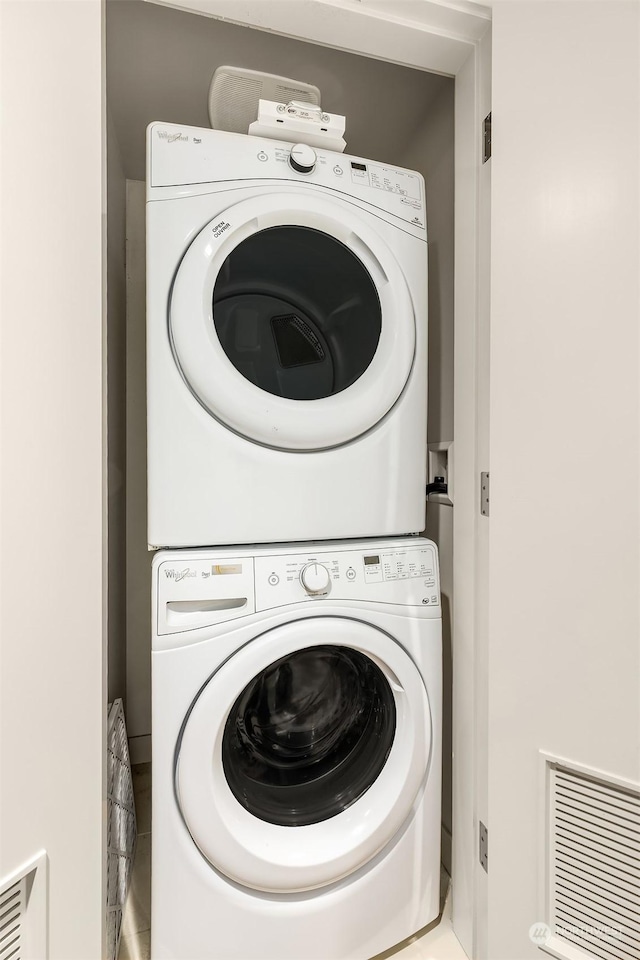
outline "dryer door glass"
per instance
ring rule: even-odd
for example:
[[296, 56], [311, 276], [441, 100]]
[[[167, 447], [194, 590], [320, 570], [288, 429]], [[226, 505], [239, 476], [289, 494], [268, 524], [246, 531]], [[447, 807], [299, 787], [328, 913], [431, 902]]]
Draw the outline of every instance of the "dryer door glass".
[[[352, 442], [377, 425], [403, 396], [417, 357], [417, 332], [426, 330], [426, 298], [416, 278], [416, 265], [426, 268], [424, 243], [415, 239], [407, 249], [402, 232], [368, 212], [327, 196], [274, 192], [242, 200], [208, 222], [190, 242], [177, 269], [170, 292], [169, 334], [173, 355], [186, 385], [205, 411], [239, 436], [279, 450], [318, 451]], [[408, 274], [414, 278], [420, 314], [407, 282]]]
[[376, 288], [367, 270], [355, 254], [339, 241], [321, 231], [301, 226], [282, 226], [259, 231], [237, 245], [222, 263], [213, 291], [213, 320], [221, 345], [232, 364], [251, 383], [273, 395], [294, 400], [315, 400], [339, 393], [354, 383], [369, 366], [376, 352], [381, 332], [381, 308]]
[[223, 770], [232, 793], [249, 812], [264, 821], [285, 826], [304, 826], [329, 819], [345, 810], [368, 790], [383, 769], [394, 740], [396, 717], [393, 693], [381, 670], [371, 659], [359, 652], [344, 646], [312, 646], [282, 658], [255, 676], [235, 701], [227, 719], [222, 744]]

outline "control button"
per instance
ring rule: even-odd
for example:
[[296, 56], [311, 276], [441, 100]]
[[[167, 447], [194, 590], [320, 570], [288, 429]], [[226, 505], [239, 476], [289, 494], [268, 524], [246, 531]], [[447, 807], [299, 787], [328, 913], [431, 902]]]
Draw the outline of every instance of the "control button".
[[268, 578], [268, 583], [272, 586], [276, 586], [280, 582], [279, 579], [278, 575], [274, 572], [272, 572], [270, 576]]
[[316, 562], [312, 562], [305, 565], [300, 574], [300, 581], [305, 590], [310, 594], [319, 594], [326, 593], [329, 587], [331, 580], [330, 574], [327, 568], [322, 564]]
[[346, 572], [346, 578], [351, 581], [355, 580], [356, 576], [356, 572], [354, 568], [353, 567], [349, 567]]
[[268, 160], [268, 154], [264, 151], [260, 151], [257, 155], [257, 159], [262, 162], [264, 162]]
[[342, 176], [344, 172], [343, 168], [336, 164], [333, 168], [333, 172], [338, 176]]
[[431, 602], [433, 603], [437, 603], [438, 597], [437, 599], [437, 595], [433, 595], [435, 596], [431, 596]]
[[328, 123], [330, 120], [330, 115], [326, 113], [322, 113], [320, 118], [324, 123]]
[[284, 104], [278, 104], [276, 109], [278, 113], [284, 113], [286, 108]]
[[289, 159], [291, 167], [298, 172], [303, 173], [309, 173], [314, 169], [317, 159], [316, 152], [309, 146], [305, 144], [297, 144], [292, 147]]
[[429, 580], [425, 580], [424, 585], [428, 587], [432, 587], [435, 586], [435, 580], [431, 579], [427, 579]]

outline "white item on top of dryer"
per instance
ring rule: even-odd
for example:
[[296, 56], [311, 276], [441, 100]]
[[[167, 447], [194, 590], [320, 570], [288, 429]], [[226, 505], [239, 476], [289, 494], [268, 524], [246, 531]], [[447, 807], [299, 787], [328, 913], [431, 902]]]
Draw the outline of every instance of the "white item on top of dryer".
[[339, 152], [343, 152], [346, 146], [344, 136], [346, 121], [344, 116], [327, 113], [319, 106], [294, 101], [283, 103], [260, 99], [259, 103], [258, 118], [249, 127], [248, 133], [253, 136], [298, 142]]
[[294, 100], [319, 106], [321, 101], [320, 90], [314, 85], [297, 80], [255, 70], [224, 65], [217, 68], [214, 73], [209, 87], [208, 104], [209, 118], [212, 128], [225, 131], [246, 134], [251, 123], [257, 119], [260, 98], [270, 100], [287, 102]]
[[312, 147], [195, 128], [155, 123], [148, 127], [147, 244], [148, 543], [154, 546], [185, 546], [393, 535], [420, 532], [425, 522], [427, 357], [427, 258], [424, 181], [418, 173]]
[[152, 954], [156, 960], [230, 960], [365, 960], [405, 939], [437, 917], [439, 909], [441, 791], [441, 618], [437, 550], [431, 541], [416, 538], [160, 552], [153, 560], [152, 710], [153, 714]]

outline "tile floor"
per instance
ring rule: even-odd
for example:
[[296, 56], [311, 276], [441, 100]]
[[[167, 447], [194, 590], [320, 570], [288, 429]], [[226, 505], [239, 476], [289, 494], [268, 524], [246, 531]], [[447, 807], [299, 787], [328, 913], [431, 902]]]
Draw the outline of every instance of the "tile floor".
[[[151, 869], [151, 764], [139, 764], [132, 768], [138, 828], [137, 848], [130, 890], [124, 914], [119, 960], [150, 960], [150, 891]], [[451, 924], [451, 909], [449, 891], [449, 879], [443, 871], [442, 878], [443, 911], [441, 918], [396, 947], [378, 956], [372, 960], [468, 960], [453, 932]], [[188, 958], [175, 958], [175, 960], [188, 960]]]

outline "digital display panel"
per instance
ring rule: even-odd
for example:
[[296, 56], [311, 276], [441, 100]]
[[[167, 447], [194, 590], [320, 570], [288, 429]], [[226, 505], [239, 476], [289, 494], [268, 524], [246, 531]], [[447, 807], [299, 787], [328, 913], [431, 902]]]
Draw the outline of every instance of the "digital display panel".
[[364, 561], [365, 565], [379, 565], [380, 561], [379, 555], [372, 555], [370, 556], [365, 556]]
[[357, 170], [364, 171], [368, 170], [365, 164], [358, 163], [352, 161], [351, 164], [351, 168]]

